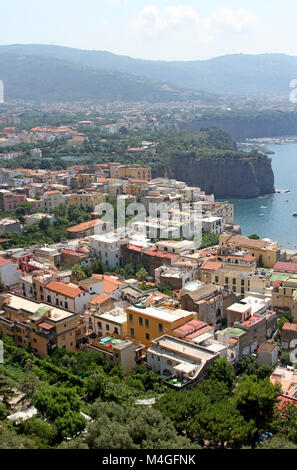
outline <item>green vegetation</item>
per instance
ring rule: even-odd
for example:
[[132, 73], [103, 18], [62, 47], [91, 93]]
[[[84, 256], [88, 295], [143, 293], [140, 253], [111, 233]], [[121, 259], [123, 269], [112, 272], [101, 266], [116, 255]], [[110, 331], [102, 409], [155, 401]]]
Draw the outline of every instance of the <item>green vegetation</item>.
[[[62, 204], [52, 211], [55, 218], [53, 225], [47, 217], [42, 218], [38, 224], [31, 224], [26, 226], [23, 233], [13, 232], [6, 232], [1, 235], [4, 237], [10, 239], [9, 246], [14, 247], [23, 247], [35, 243], [56, 243], [67, 239], [67, 233], [66, 229], [71, 226], [87, 221], [91, 219], [90, 213], [75, 205], [67, 206], [66, 204]], [[19, 209], [26, 214], [30, 211], [30, 207], [22, 206], [16, 210], [20, 217], [24, 215], [20, 213]]]

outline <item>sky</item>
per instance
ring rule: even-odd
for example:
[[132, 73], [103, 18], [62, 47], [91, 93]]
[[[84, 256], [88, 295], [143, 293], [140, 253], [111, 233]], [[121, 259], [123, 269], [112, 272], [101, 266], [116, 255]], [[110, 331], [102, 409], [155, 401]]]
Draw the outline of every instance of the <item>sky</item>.
[[0, 44], [53, 44], [83, 49], [104, 50], [137, 58], [169, 60], [185, 60], [206, 59], [232, 53], [242, 53], [255, 54], [271, 52], [285, 53], [297, 56], [297, 0], [251, 0], [247, 1], [235, 0], [224, 1], [208, 0], [95, 0], [15, 0], [11, 2], [1, 2], [0, 15], [1, 19]]

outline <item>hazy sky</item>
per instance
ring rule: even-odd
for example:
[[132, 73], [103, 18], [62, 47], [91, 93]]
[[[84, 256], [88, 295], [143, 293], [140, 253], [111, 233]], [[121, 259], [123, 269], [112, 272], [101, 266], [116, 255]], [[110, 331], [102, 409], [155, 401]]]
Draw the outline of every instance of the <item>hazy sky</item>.
[[297, 55], [297, 0], [251, 0], [247, 1], [235, 0], [224, 1], [208, 0], [74, 0], [15, 0], [10, 2], [1, 2], [1, 14], [0, 44], [35, 43], [63, 45], [85, 49], [107, 50], [116, 53], [139, 58], [172, 60], [203, 59], [230, 53], [247, 53], [280, 52]]

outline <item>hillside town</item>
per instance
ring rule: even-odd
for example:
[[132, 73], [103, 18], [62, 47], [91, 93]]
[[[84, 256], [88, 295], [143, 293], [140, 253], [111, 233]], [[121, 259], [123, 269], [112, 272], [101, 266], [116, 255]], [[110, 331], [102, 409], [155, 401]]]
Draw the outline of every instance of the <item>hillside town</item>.
[[[216, 202], [214, 197], [181, 181], [158, 178], [152, 179], [150, 167], [126, 166], [113, 162], [109, 164], [98, 164], [92, 173], [83, 165], [55, 171], [19, 169], [15, 170], [0, 169], [0, 210], [20, 213], [20, 208], [30, 208], [20, 216], [1, 218], [0, 261], [1, 300], [0, 333], [12, 336], [16, 345], [30, 349], [39, 357], [44, 358], [52, 355], [56, 348], [65, 348], [70, 351], [89, 349], [101, 351], [112, 364], [119, 364], [127, 374], [138, 364], [145, 364], [150, 370], [159, 373], [168, 387], [186, 389], [201, 381], [210, 365], [219, 357], [226, 358], [234, 369], [241, 357], [256, 356], [259, 364], [269, 364], [277, 367], [272, 379], [281, 374], [280, 358], [292, 350], [297, 339], [297, 257], [279, 248], [277, 241], [243, 236], [240, 227], [234, 224], [233, 204]], [[130, 231], [112, 228], [102, 222], [95, 211], [99, 204], [112, 198], [122, 199], [126, 203], [140, 202], [147, 208], [153, 203], [201, 204], [202, 241], [209, 238], [210, 246], [196, 247], [194, 240], [179, 238], [173, 218], [166, 232], [168, 239], [160, 238], [164, 219], [147, 217], [145, 223], [135, 223]], [[68, 226], [66, 238], [56, 243], [34, 243], [15, 248], [13, 235], [17, 233], [20, 237], [34, 227], [55, 227], [55, 211], [67, 206], [76, 206], [90, 214], [90, 220]], [[291, 319], [282, 326], [280, 342], [275, 340], [280, 319], [284, 313]], [[296, 400], [295, 396], [285, 388], [283, 392], [286, 399]], [[156, 231], [154, 239], [148, 237], [150, 230]], [[99, 259], [101, 263], [98, 270], [94, 266]]]

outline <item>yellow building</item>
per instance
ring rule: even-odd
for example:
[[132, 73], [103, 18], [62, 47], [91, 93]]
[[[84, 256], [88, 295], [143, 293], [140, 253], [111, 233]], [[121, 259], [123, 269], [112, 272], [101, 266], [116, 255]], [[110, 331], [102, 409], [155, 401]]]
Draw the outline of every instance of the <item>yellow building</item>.
[[269, 277], [269, 273], [263, 274], [261, 272], [255, 273], [254, 268], [248, 268], [244, 270], [226, 266], [224, 268], [221, 263], [213, 262], [207, 262], [205, 266], [200, 271], [199, 277], [201, 281], [207, 284], [213, 284], [221, 286], [228, 290], [245, 296], [250, 292], [265, 292], [266, 288], [270, 286]]
[[286, 280], [282, 281], [281, 285], [273, 287], [272, 296], [272, 307], [277, 311], [289, 311], [293, 318], [294, 323], [297, 323], [297, 275], [290, 275]]
[[151, 346], [151, 341], [165, 334], [171, 335], [173, 330], [183, 325], [194, 318], [197, 319], [197, 313], [178, 309], [147, 307], [141, 304], [126, 308], [128, 329], [128, 335], [132, 340], [136, 340], [136, 342], [144, 344], [147, 349]]
[[77, 192], [79, 193], [75, 193], [71, 194], [68, 201], [69, 205], [75, 205], [87, 210], [89, 209], [94, 210], [97, 205], [103, 202], [105, 202], [105, 195], [101, 193], [93, 192]]
[[148, 167], [135, 166], [137, 165], [130, 167], [126, 166], [120, 167], [118, 169], [118, 178], [130, 178], [144, 180], [149, 181], [151, 178], [151, 169], [152, 168]]
[[38, 356], [43, 358], [51, 355], [56, 348], [64, 348], [70, 351], [75, 351], [85, 346], [87, 341], [85, 324], [78, 314], [74, 314], [68, 311], [42, 303], [35, 302], [13, 294], [2, 294], [0, 297], [0, 307], [2, 311], [0, 315], [0, 333], [9, 335], [13, 337], [16, 344], [21, 347], [28, 348]]
[[280, 249], [277, 242], [250, 239], [239, 235], [234, 236], [228, 233], [221, 233], [219, 240], [220, 247], [228, 246], [231, 247], [237, 247], [249, 251], [252, 256], [256, 257], [258, 265], [262, 261], [263, 267], [268, 268], [273, 268], [273, 267], [279, 259], [280, 253]]
[[88, 186], [92, 184], [95, 180], [95, 178], [93, 175], [87, 174], [78, 174], [76, 177], [78, 186], [83, 188]]

